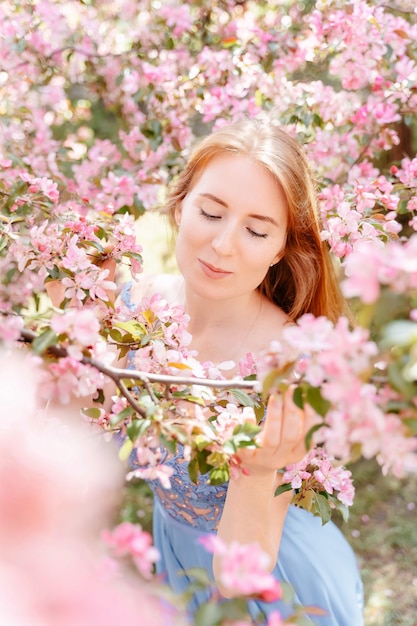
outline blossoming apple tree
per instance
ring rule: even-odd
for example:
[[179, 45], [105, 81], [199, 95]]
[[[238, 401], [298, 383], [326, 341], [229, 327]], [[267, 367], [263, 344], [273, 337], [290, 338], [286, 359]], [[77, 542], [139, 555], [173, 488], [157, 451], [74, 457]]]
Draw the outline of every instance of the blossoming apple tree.
[[[121, 459], [138, 458], [132, 475], [159, 480], [169, 487], [169, 471], [162, 463], [157, 442], [174, 451], [178, 442], [187, 447], [192, 477], [207, 472], [212, 482], [223, 482], [240, 470], [239, 447], [256, 444], [263, 399], [273, 390], [295, 384], [294, 401], [310, 405], [323, 421], [308, 439], [317, 445], [299, 466], [285, 468], [285, 488], [294, 489], [294, 501], [329, 520], [332, 507], [344, 513], [354, 497], [349, 472], [340, 466], [359, 456], [376, 457], [384, 472], [400, 474], [417, 469], [417, 424], [416, 397], [417, 359], [417, 14], [412, 0], [287, 2], [140, 0], [94, 1], [30, 0], [0, 3], [0, 333], [4, 351], [27, 345], [39, 374], [39, 401], [67, 403], [74, 397], [80, 398], [84, 417], [105, 432], [122, 432]], [[140, 243], [141, 214], [162, 203], [167, 183], [180, 171], [190, 145], [214, 126], [258, 114], [284, 126], [305, 145], [318, 177], [323, 227], [322, 234], [339, 265], [343, 290], [355, 312], [358, 324], [352, 329], [343, 317], [334, 325], [324, 318], [303, 317], [255, 361], [248, 357], [232, 385], [214, 364], [201, 362], [188, 347], [187, 316], [156, 294], [136, 307], [128, 307], [119, 296], [122, 281], [139, 280], [143, 262]], [[137, 544], [132, 528], [105, 535], [107, 542], [124, 554]], [[131, 354], [129, 370], [115, 366], [113, 359]], [[109, 398], [106, 385], [111, 378], [118, 392]], [[131, 550], [145, 570], [151, 561]]]

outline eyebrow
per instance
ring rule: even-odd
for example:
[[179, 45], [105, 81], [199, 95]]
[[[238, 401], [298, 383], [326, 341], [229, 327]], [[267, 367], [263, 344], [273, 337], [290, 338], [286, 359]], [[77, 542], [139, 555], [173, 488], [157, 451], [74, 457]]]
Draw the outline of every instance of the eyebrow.
[[[218, 204], [226, 208], [229, 208], [228, 204], [220, 198], [210, 193], [200, 193], [199, 196], [206, 198], [213, 201]], [[255, 214], [251, 214], [247, 216], [261, 221], [270, 223], [278, 227], [278, 223], [271, 216]]]

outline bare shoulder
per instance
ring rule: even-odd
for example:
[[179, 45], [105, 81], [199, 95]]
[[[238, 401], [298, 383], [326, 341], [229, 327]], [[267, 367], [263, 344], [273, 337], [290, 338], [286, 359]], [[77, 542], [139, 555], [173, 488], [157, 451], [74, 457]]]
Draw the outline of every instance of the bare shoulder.
[[261, 323], [258, 324], [259, 332], [258, 340], [260, 345], [264, 348], [270, 345], [271, 341], [278, 340], [281, 338], [283, 329], [292, 323], [287, 314], [269, 300], [265, 299], [263, 305], [263, 311]]
[[182, 275], [160, 273], [162, 274], [145, 274], [141, 275], [138, 281], [132, 285], [131, 292], [131, 301], [137, 304], [145, 297], [150, 297], [157, 293], [167, 300], [171, 304], [178, 304], [179, 297], [182, 290], [183, 280]]

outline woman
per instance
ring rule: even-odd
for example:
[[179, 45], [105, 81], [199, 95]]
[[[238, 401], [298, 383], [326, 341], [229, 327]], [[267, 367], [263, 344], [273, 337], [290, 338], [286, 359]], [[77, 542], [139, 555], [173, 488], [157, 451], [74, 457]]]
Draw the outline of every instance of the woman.
[[[170, 192], [167, 202], [167, 211], [177, 232], [176, 253], [180, 276], [157, 276], [144, 280], [123, 295], [125, 302], [134, 308], [143, 296], [157, 291], [173, 304], [182, 304], [190, 317], [191, 348], [198, 350], [199, 360], [219, 363], [232, 360], [237, 364], [249, 353], [258, 353], [279, 337], [282, 328], [308, 312], [335, 320], [346, 311], [328, 251], [321, 241], [315, 188], [305, 155], [298, 143], [279, 128], [261, 121], [247, 120], [217, 130], [199, 144]], [[179, 456], [167, 461], [175, 468], [171, 491], [155, 485], [154, 540], [162, 556], [160, 570], [175, 590], [184, 591], [189, 581], [179, 571], [201, 566], [218, 577], [219, 565], [197, 541], [202, 534], [216, 531], [224, 541], [257, 542], [269, 554], [275, 577], [292, 583], [299, 603], [323, 607], [327, 615], [314, 621], [321, 626], [357, 626], [361, 624], [362, 587], [353, 553], [338, 529], [332, 523], [322, 526], [321, 521], [305, 511], [289, 505], [290, 494], [273, 497], [278, 481], [276, 469], [303, 458], [304, 434], [309, 427], [308, 421], [289, 397], [274, 397], [269, 401], [259, 450], [243, 450], [238, 454], [250, 473], [221, 486], [209, 486], [203, 478], [197, 486], [189, 481], [186, 462]], [[260, 605], [266, 613], [278, 608], [284, 615], [288, 609], [282, 602]], [[196, 597], [194, 607], [203, 598]]]

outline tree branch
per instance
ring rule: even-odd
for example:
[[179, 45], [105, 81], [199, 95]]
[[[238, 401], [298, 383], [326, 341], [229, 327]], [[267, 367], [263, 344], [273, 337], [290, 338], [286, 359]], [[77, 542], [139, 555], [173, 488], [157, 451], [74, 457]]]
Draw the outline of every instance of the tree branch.
[[[127, 380], [136, 380], [141, 382], [146, 388], [151, 397], [155, 402], [155, 397], [152, 388], [152, 383], [158, 383], [168, 386], [166, 387], [181, 385], [197, 385], [210, 387], [220, 389], [244, 389], [249, 391], [255, 388], [257, 381], [243, 381], [239, 379], [218, 380], [193, 377], [177, 376], [158, 374], [154, 374], [137, 370], [119, 368], [103, 364], [95, 359], [90, 357], [83, 356], [80, 362], [85, 365], [90, 365], [112, 380], [116, 385], [122, 395], [141, 417], [146, 417], [146, 412], [139, 404], [127, 388], [124, 381]], [[52, 345], [47, 348], [46, 352], [58, 358], [64, 358], [68, 356], [68, 351], [60, 345]], [[31, 343], [39, 336], [34, 332], [27, 329], [21, 329], [21, 341], [25, 343]]]

